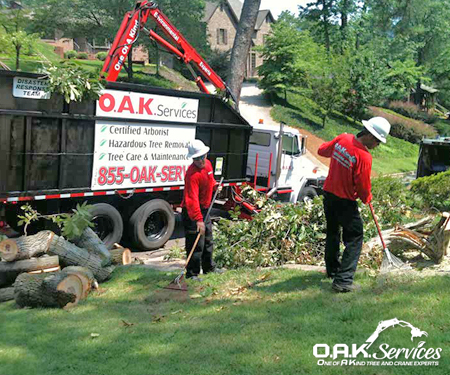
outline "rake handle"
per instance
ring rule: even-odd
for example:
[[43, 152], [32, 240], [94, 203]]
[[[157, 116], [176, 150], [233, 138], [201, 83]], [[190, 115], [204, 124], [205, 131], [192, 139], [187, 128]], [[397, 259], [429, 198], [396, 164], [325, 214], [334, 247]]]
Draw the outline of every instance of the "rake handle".
[[381, 229], [380, 228], [374, 212], [374, 210], [371, 202], [369, 202], [369, 206], [371, 211], [372, 216], [376, 225], [378, 232], [383, 248], [384, 249], [386, 249], [386, 246], [381, 233]]

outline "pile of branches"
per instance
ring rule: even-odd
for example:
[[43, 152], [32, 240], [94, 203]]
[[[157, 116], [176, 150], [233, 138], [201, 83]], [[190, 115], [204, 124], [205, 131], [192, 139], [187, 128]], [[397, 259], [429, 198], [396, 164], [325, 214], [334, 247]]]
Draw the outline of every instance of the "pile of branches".
[[[76, 230], [78, 236], [71, 236], [70, 241], [50, 231], [41, 231], [34, 235], [25, 235], [20, 237], [3, 239], [0, 243], [0, 302], [14, 299], [19, 307], [57, 307], [62, 308], [75, 305], [80, 300], [86, 298], [90, 291], [100, 283], [109, 279], [117, 264], [131, 264], [131, 251], [116, 244], [114, 249], [109, 250], [92, 229], [87, 224], [82, 231]], [[78, 218], [68, 221], [65, 232], [70, 232], [69, 228], [80, 218], [79, 212]], [[83, 207], [81, 211], [83, 217]]]

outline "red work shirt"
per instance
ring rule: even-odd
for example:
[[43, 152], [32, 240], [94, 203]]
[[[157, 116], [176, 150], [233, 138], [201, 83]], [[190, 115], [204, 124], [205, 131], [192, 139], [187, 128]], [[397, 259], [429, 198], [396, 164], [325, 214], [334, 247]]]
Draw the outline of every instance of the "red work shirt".
[[204, 168], [200, 169], [193, 163], [188, 168], [185, 178], [185, 185], [182, 206], [186, 208], [190, 219], [194, 221], [203, 221], [203, 217], [201, 213], [201, 209], [207, 209], [211, 203], [213, 189], [216, 184], [213, 174], [212, 163], [206, 159]]
[[366, 204], [370, 202], [372, 198], [371, 189], [371, 179], [370, 179], [372, 163], [372, 157], [367, 148], [357, 140], [354, 135], [345, 133], [338, 136], [331, 141], [324, 143], [319, 147], [318, 154], [322, 156], [331, 158], [331, 162], [328, 175], [324, 185], [324, 190], [344, 199], [355, 200], [359, 197], [362, 202]]

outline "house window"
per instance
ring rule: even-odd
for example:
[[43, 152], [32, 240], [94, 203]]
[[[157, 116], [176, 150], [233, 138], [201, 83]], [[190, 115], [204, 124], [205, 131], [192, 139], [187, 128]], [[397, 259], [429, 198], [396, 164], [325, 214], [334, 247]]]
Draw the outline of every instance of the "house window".
[[254, 75], [254, 71], [256, 67], [256, 53], [251, 53], [251, 67], [252, 75]]
[[217, 44], [220, 45], [226, 45], [228, 44], [227, 31], [226, 29], [217, 29]]

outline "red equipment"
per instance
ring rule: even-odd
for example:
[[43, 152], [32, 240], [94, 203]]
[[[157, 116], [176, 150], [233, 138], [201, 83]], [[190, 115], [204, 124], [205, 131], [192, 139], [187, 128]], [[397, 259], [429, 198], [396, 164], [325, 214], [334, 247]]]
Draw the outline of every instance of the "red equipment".
[[[176, 29], [165, 15], [161, 11], [155, 2], [147, 1], [137, 2], [134, 10], [126, 13], [105, 61], [102, 70], [107, 81], [115, 82], [126, 60], [132, 46], [137, 40], [141, 31], [143, 31], [153, 40], [161, 45], [174, 54], [185, 63], [193, 75], [197, 85], [202, 92], [209, 93], [201, 77], [195, 73], [190, 64], [191, 61], [195, 64], [202, 75], [218, 89], [225, 92], [225, 95], [232, 98], [235, 103], [237, 102], [227, 86], [208, 64], [187, 41], [181, 33]], [[162, 30], [179, 48], [175, 47], [152, 30], [148, 30], [144, 26], [150, 16]]]

